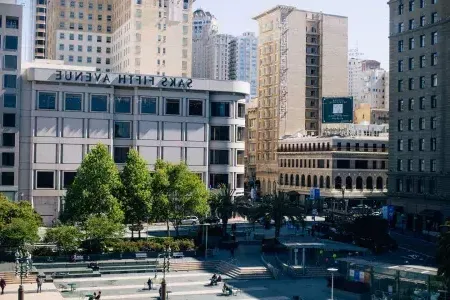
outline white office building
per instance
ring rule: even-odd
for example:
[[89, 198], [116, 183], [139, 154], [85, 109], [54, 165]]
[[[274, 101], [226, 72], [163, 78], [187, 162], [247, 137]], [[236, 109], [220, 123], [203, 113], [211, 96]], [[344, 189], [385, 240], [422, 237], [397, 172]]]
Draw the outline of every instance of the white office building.
[[207, 65], [206, 63], [208, 52], [206, 48], [212, 36], [218, 33], [218, 23], [216, 18], [209, 12], [199, 9], [193, 12], [192, 27], [192, 39], [193, 37], [192, 46], [192, 76], [195, 78], [207, 78]]
[[54, 62], [44, 64], [32, 64], [23, 68], [22, 77], [22, 101], [20, 121], [20, 156], [16, 164], [21, 166], [21, 176], [15, 181], [24, 197], [31, 200], [36, 211], [42, 215], [46, 224], [50, 224], [58, 215], [66, 189], [71, 183], [82, 160], [91, 148], [100, 143], [108, 145], [111, 154], [119, 167], [124, 163], [130, 148], [136, 148], [147, 162], [150, 170], [158, 158], [175, 163], [186, 162], [190, 169], [201, 176], [207, 187], [214, 188], [223, 183], [228, 184], [240, 194], [244, 190], [244, 159], [245, 99], [251, 90], [249, 84], [244, 82], [219, 81], [129, 74], [99, 73], [93, 68], [62, 65]]

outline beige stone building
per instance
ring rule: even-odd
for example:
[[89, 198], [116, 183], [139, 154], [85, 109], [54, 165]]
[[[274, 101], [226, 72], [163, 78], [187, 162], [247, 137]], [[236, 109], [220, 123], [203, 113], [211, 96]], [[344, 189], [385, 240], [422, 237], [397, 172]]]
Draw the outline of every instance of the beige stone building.
[[246, 160], [245, 167], [246, 180], [249, 182], [254, 182], [256, 179], [256, 161], [257, 153], [256, 149], [257, 145], [257, 137], [258, 129], [257, 131], [258, 121], [258, 99], [254, 97], [250, 102], [246, 104], [246, 126], [245, 149], [245, 156]]
[[258, 54], [259, 68], [258, 72], [259, 82], [258, 96], [259, 102], [258, 115], [257, 178], [260, 182], [262, 192], [266, 193], [271, 190], [269, 183], [277, 182], [278, 176], [278, 168], [276, 152], [278, 139], [298, 132], [305, 135], [318, 135], [320, 131], [320, 124], [321, 98], [327, 96], [348, 96], [348, 66], [347, 62], [348, 46], [348, 19], [344, 17], [300, 10], [293, 7], [283, 6], [277, 6], [253, 18], [259, 23], [259, 49]]
[[175, 1], [171, 0], [146, 1], [116, 0], [88, 0], [74, 1], [58, 0], [48, 2], [47, 13], [47, 58], [61, 60], [72, 65], [87, 66], [95, 66], [98, 71], [109, 72], [115, 72], [190, 77], [191, 73], [192, 29], [192, 0]]

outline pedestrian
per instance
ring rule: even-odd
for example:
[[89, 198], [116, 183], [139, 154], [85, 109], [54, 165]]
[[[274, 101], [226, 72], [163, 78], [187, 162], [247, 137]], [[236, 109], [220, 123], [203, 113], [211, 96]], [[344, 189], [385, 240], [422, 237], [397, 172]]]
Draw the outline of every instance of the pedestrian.
[[152, 281], [150, 277], [147, 282], [149, 290], [152, 290]]
[[89, 299], [87, 300], [92, 300], [96, 299], [96, 292], [94, 292], [94, 294], [89, 296]]
[[4, 289], [6, 286], [6, 280], [5, 282], [4, 278], [0, 278], [0, 282], [1, 294], [4, 294]]
[[43, 292], [42, 291], [42, 278], [39, 277], [39, 275], [36, 279], [37, 287], [37, 293]]
[[97, 295], [94, 299], [96, 300], [100, 300], [101, 296], [101, 291], [99, 291]]

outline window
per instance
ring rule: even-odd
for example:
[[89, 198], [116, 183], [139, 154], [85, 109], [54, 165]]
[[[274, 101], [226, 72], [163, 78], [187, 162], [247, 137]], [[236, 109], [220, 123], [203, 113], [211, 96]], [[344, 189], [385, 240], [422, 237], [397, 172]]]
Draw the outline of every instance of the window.
[[121, 164], [125, 163], [128, 155], [129, 149], [129, 147], [114, 147], [114, 162], [117, 163]]
[[408, 139], [408, 151], [413, 151], [414, 149], [414, 140], [412, 139]]
[[415, 20], [414, 19], [410, 19], [409, 22], [409, 30], [413, 30], [415, 27]]
[[398, 52], [403, 52], [404, 48], [404, 44], [403, 40], [399, 40], [401, 41], [398, 41]]
[[108, 99], [106, 95], [92, 95], [91, 98], [91, 112], [107, 112], [108, 108]]
[[403, 87], [404, 89], [403, 84], [403, 80], [398, 80], [398, 92], [403, 92]]
[[409, 58], [409, 70], [413, 70], [415, 65], [415, 61], [414, 58]]
[[229, 175], [227, 174], [210, 174], [210, 181], [209, 181], [211, 189], [212, 188], [218, 188], [222, 185], [228, 186], [229, 182]]
[[434, 45], [438, 43], [438, 34], [437, 32], [433, 32], [431, 36], [431, 44]]
[[425, 6], [425, 0], [420, 0], [420, 8], [424, 8]]
[[415, 1], [414, 0], [410, 0], [409, 3], [409, 11], [412, 11], [410, 12], [414, 11], [414, 7]]
[[130, 139], [131, 137], [131, 122], [127, 121], [115, 121], [114, 124], [114, 138]]
[[217, 165], [228, 165], [229, 163], [229, 150], [210, 150], [210, 164]]
[[18, 37], [16, 36], [10, 36], [6, 35], [4, 39], [4, 50], [15, 51], [19, 50], [18, 49]]
[[415, 99], [411, 98], [409, 100], [409, 110], [414, 110], [414, 100]]
[[398, 110], [399, 112], [403, 111], [404, 107], [404, 103], [403, 99], [399, 99], [398, 102]]
[[156, 114], [157, 112], [157, 98], [143, 97], [141, 99], [141, 114]]
[[432, 97], [431, 95], [431, 108], [436, 108], [437, 106], [437, 98], [434, 94]]
[[238, 103], [238, 118], [245, 118], [245, 104], [241, 103]]
[[432, 53], [431, 56], [431, 66], [436, 66], [438, 61], [438, 57], [437, 53]]
[[69, 51], [74, 51], [74, 45], [70, 44], [72, 45], [69, 45]]
[[422, 76], [418, 79], [420, 80], [419, 84], [420, 82], [420, 89], [425, 89], [426, 83], [425, 77], [423, 76]]
[[438, 81], [437, 74], [433, 74], [432, 76], [431, 74], [431, 86], [433, 87], [437, 87], [438, 83]]
[[426, 65], [426, 57], [427, 56], [423, 55], [421, 56], [420, 57], [420, 68], [424, 68]]
[[80, 56], [77, 57], [77, 62], [80, 63], [82, 63], [82, 57]]
[[403, 151], [403, 140], [401, 139], [400, 138], [397, 142], [397, 150], [399, 151]]
[[166, 98], [166, 109], [165, 114], [170, 115], [179, 115], [180, 113], [180, 99], [172, 99]]
[[421, 48], [425, 47], [425, 42], [426, 38], [425, 35], [421, 35], [420, 38], [420, 46]]
[[404, 10], [404, 5], [403, 4], [399, 4], [398, 9], [398, 15], [402, 15]]
[[419, 138], [419, 151], [424, 151], [425, 149], [425, 139], [421, 138], [420, 140]]
[[432, 151], [436, 151], [437, 149], [437, 139], [435, 138], [430, 138], [430, 150]]
[[402, 22], [398, 24], [398, 33], [402, 33], [404, 30], [404, 25]]
[[439, 21], [438, 15], [437, 12], [435, 12], [431, 14], [431, 23], [433, 24]]
[[129, 97], [116, 97], [115, 100], [115, 113], [131, 113], [131, 98]]
[[425, 109], [425, 97], [420, 97], [419, 100], [419, 105], [421, 110]]
[[227, 102], [211, 102], [211, 116], [214, 117], [230, 117], [230, 104]]
[[237, 165], [244, 165], [244, 150], [237, 150], [237, 157], [236, 162], [237, 160]]
[[4, 80], [3, 85], [4, 88], [13, 88], [15, 89], [17, 85], [17, 77], [16, 75], [4, 74], [3, 79]]
[[66, 111], [81, 111], [82, 109], [82, 94], [79, 94], [65, 93], [65, 99], [64, 106]]
[[403, 72], [404, 68], [404, 65], [403, 60], [399, 60], [398, 63], [398, 72]]
[[14, 94], [4, 94], [3, 97], [3, 107], [6, 108], [15, 108], [16, 106], [16, 95]]
[[419, 159], [419, 170], [420, 172], [424, 172], [425, 168], [425, 161], [423, 159]]
[[397, 171], [403, 171], [403, 161], [402, 159], [398, 159], [397, 162]]
[[3, 116], [3, 127], [15, 127], [16, 120], [15, 115], [14, 113], [4, 113]]
[[9, 69], [16, 70], [17, 68], [17, 56], [13, 55], [4, 55], [4, 66], [3, 64], [4, 69]]
[[47, 110], [55, 110], [56, 108], [56, 93], [48, 92], [38, 92], [38, 109]]
[[403, 121], [404, 120], [400, 119], [398, 121], [398, 130], [399, 132], [403, 131]]
[[435, 159], [431, 159], [430, 162], [430, 172], [436, 172], [436, 161]]
[[431, 117], [430, 122], [430, 126], [432, 130], [433, 128], [433, 130], [437, 128], [437, 121], [436, 117]]
[[230, 130], [229, 126], [211, 126], [211, 131], [210, 133], [212, 142], [213, 141], [229, 141], [230, 139]]
[[426, 25], [426, 17], [425, 16], [421, 16], [420, 19], [420, 26], [422, 27]]
[[3, 152], [2, 155], [2, 166], [5, 167], [14, 167], [15, 157], [13, 152]]
[[2, 136], [2, 146], [7, 147], [15, 147], [15, 134], [13, 133], [3, 133]]
[[203, 101], [201, 100], [189, 100], [189, 107], [188, 112], [189, 110], [189, 116], [203, 116]]
[[412, 119], [408, 119], [408, 130], [410, 131], [414, 130], [414, 120]]
[[6, 186], [13, 186], [14, 184], [14, 172], [2, 172], [1, 177], [1, 185]]
[[408, 89], [410, 90], [414, 90], [415, 88], [415, 82], [414, 78], [409, 78], [408, 83]]
[[425, 118], [419, 118], [419, 129], [421, 130], [425, 130]]
[[54, 176], [54, 172], [52, 171], [37, 171], [36, 174], [36, 188], [41, 189], [52, 189], [55, 187]]
[[245, 133], [245, 127], [237, 127], [236, 141], [239, 142], [241, 142], [245, 140], [244, 131]]
[[19, 29], [19, 18], [17, 17], [6, 16], [6, 28], [11, 29]]
[[408, 171], [413, 171], [413, 160], [412, 159], [408, 159]]

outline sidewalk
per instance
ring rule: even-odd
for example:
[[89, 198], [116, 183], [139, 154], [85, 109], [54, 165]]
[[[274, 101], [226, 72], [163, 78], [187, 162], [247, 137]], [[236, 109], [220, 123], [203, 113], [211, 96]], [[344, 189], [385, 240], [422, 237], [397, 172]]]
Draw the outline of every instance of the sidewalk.
[[[24, 297], [25, 299], [42, 300], [62, 300], [64, 299], [61, 295], [56, 289], [53, 283], [44, 283], [42, 287], [42, 293], [36, 293], [36, 284], [25, 284], [23, 285], [25, 293]], [[19, 284], [10, 284], [5, 287], [4, 295], [0, 295], [0, 300], [18, 300], [18, 292]]]

